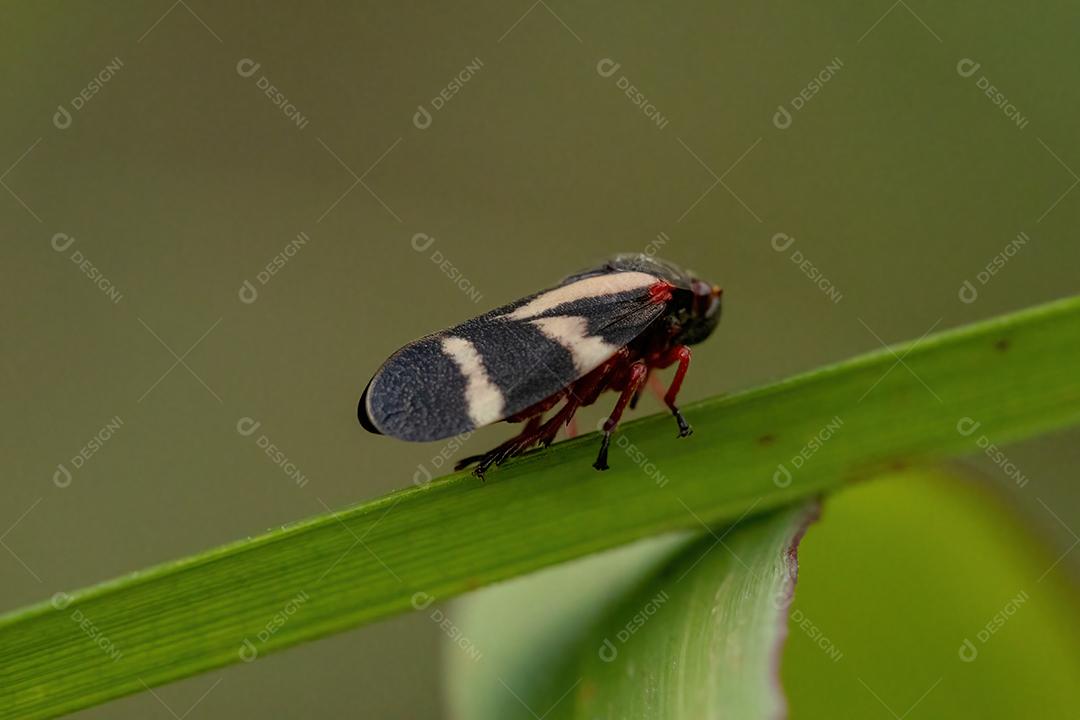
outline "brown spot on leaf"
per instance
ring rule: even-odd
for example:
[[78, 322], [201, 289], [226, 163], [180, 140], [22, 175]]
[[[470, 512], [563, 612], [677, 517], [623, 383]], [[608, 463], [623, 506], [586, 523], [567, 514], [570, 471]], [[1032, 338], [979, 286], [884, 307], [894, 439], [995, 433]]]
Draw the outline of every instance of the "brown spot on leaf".
[[776, 441], [776, 437], [772, 434], [765, 434], [757, 438], [757, 443], [762, 446], [770, 446]]
[[1004, 353], [1010, 348], [1011, 344], [1010, 340], [1006, 338], [1001, 338], [994, 343], [994, 348], [998, 351]]

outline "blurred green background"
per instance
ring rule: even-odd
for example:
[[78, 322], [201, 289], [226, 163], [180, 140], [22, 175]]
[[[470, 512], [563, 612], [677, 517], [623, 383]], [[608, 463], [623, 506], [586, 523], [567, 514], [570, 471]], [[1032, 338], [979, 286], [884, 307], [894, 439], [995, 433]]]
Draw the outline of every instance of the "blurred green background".
[[[711, 3], [624, 7], [615, 3], [356, 4], [210, 3], [23, 3], [8, 7], [0, 61], [0, 237], [7, 300], [2, 307], [3, 455], [8, 473], [0, 515], [0, 609], [5, 610], [405, 486], [443, 447], [405, 444], [364, 433], [355, 422], [355, 400], [375, 368], [402, 343], [540, 288], [613, 252], [652, 249], [725, 286], [725, 317], [718, 336], [697, 350], [686, 399], [737, 390], [899, 341], [1077, 292], [1080, 144], [1075, 128], [1080, 86], [1071, 81], [1079, 7], [1060, 1], [1032, 10], [1000, 1], [972, 9], [921, 2]], [[414, 614], [82, 712], [83, 718], [164, 717], [197, 706], [188, 717], [339, 715], [440, 717], [439, 629], [425, 616]], [[966, 461], [1003, 489], [1029, 526], [1062, 554], [1073, 547], [1080, 522], [1080, 433], [1071, 432], [1004, 449], [1009, 461], [1029, 481], [1021, 488], [984, 455]], [[1023, 231], [1028, 239], [984, 284], [978, 274]], [[117, 418], [119, 429], [77, 469], [72, 459]], [[507, 433], [495, 427], [472, 436], [467, 448], [480, 451]], [[285, 469], [256, 445], [260, 435], [282, 450]], [[258, 274], [290, 245], [285, 261], [263, 284]], [[1080, 552], [1070, 552], [1055, 572], [1077, 573]], [[251, 438], [235, 430], [241, 417], [262, 423]], [[958, 297], [965, 280], [978, 290], [974, 303]], [[245, 280], [259, 293], [253, 303], [240, 300]], [[957, 69], [965, 59], [979, 64], [968, 78]], [[88, 273], [106, 277], [115, 302]]]

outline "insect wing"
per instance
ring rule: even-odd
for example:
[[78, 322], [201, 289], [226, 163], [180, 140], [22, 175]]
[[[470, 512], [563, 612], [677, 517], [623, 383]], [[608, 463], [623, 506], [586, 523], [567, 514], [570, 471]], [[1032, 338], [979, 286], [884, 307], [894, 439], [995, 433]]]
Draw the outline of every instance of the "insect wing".
[[443, 439], [510, 417], [549, 397], [603, 363], [664, 313], [665, 304], [656, 300], [650, 290], [660, 279], [644, 272], [615, 272], [575, 279], [407, 345], [390, 358], [376, 374], [365, 391], [358, 410], [361, 423], [369, 430], [407, 440], [425, 441]]

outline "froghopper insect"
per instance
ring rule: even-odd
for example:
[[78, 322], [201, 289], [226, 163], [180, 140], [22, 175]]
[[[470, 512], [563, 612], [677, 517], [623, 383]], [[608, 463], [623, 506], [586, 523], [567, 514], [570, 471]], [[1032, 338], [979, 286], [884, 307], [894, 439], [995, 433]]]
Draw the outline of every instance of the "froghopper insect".
[[675, 403], [691, 360], [690, 346], [709, 338], [720, 320], [722, 290], [673, 264], [645, 254], [621, 254], [599, 266], [567, 277], [558, 285], [410, 343], [393, 354], [375, 374], [363, 392], [358, 407], [359, 423], [368, 431], [410, 441], [436, 441], [500, 421], [525, 424], [521, 432], [490, 451], [459, 461], [457, 470], [476, 463], [474, 473], [481, 478], [488, 469], [535, 446], [547, 447], [580, 408], [594, 404], [605, 390], [619, 393], [615, 405], [602, 427], [603, 436], [594, 468], [607, 470], [610, 440], [627, 406], [633, 409], [653, 371], [678, 364], [672, 380], [662, 398], [678, 424], [679, 436], [686, 437], [693, 431]]

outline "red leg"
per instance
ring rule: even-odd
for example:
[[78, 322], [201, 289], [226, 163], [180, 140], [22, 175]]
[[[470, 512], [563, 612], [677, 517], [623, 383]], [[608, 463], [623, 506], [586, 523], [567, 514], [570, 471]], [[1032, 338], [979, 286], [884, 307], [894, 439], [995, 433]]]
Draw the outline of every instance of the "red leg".
[[498, 466], [507, 460], [523, 453], [535, 445], [549, 446], [563, 425], [570, 421], [580, 405], [572, 396], [567, 398], [566, 404], [549, 419], [541, 424], [541, 415], [535, 415], [529, 419], [526, 426], [522, 432], [482, 455], [472, 456], [459, 462], [455, 468], [459, 470], [474, 462], [478, 463], [473, 473], [482, 480], [485, 473], [492, 465]]
[[678, 367], [667, 391], [664, 396], [664, 401], [675, 417], [679, 427], [679, 437], [686, 437], [692, 433], [692, 429], [683, 417], [676, 404], [676, 399], [689, 366], [691, 355], [690, 349], [685, 346], [677, 346], [661, 359], [665, 366], [678, 362]]
[[593, 466], [599, 470], [608, 470], [607, 458], [611, 435], [618, 424], [624, 411], [630, 400], [638, 391], [643, 383], [647, 374], [647, 367], [643, 361], [636, 361], [629, 367], [629, 375], [613, 410], [603, 425], [603, 437], [597, 459]]
[[650, 384], [650, 387], [654, 387], [653, 383], [656, 379], [652, 374], [652, 368], [647, 368], [646, 376], [642, 384], [631, 399], [628, 407], [632, 410], [636, 409], [636, 407], [646, 384]]
[[[549, 446], [554, 440], [560, 428], [570, 423], [578, 408], [592, 404], [603, 391], [626, 370], [629, 351], [624, 347], [606, 362], [566, 388], [522, 411], [505, 419], [509, 422], [528, 421], [522, 432], [486, 453], [465, 458], [456, 464], [455, 469], [460, 470], [473, 463], [478, 463], [473, 473], [481, 478], [491, 465], [500, 465], [509, 458], [519, 455], [535, 445]], [[565, 398], [565, 404], [550, 419], [541, 424], [541, 415]]]
[[537, 431], [537, 435], [536, 442], [546, 448], [553, 442], [560, 428], [571, 420], [576, 412], [580, 405], [575, 398], [572, 396], [567, 398], [566, 404], [549, 420]]
[[488, 453], [478, 466], [477, 471], [478, 476], [482, 477], [485, 470], [493, 463], [498, 466], [510, 458], [521, 454], [534, 445], [541, 445], [546, 448], [552, 443], [560, 428], [572, 419], [579, 405], [572, 398], [568, 398], [565, 405], [554, 415], [541, 425], [534, 425], [530, 433], [503, 445]]
[[[542, 416], [542, 412], [528, 418], [525, 426], [521, 432], [485, 454], [469, 456], [456, 463], [455, 470], [461, 470], [473, 463], [483, 463], [490, 456], [494, 457], [501, 453], [533, 438], [540, 426]], [[482, 477], [483, 471], [476, 473]]]

